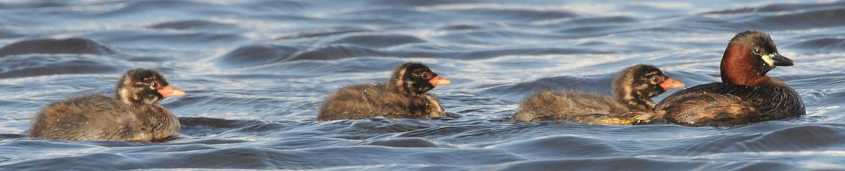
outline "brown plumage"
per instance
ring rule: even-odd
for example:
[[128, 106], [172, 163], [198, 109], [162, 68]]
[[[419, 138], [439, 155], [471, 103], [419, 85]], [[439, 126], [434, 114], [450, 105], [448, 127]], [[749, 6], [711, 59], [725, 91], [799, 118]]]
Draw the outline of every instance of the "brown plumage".
[[427, 93], [430, 90], [439, 85], [444, 85], [450, 83], [447, 79], [438, 75], [430, 70], [427, 66], [417, 63], [405, 63], [395, 69], [390, 79], [386, 84], [365, 85], [356, 85], [342, 88], [328, 97], [320, 109], [318, 120], [360, 119], [380, 116], [396, 118], [438, 118], [445, 116], [445, 111], [436, 97]]
[[657, 109], [668, 121], [679, 124], [691, 126], [728, 126], [770, 120], [774, 120], [795, 117], [805, 114], [804, 106], [799, 95], [782, 81], [774, 78], [768, 77], [766, 73], [777, 66], [793, 66], [793, 61], [779, 54], [775, 45], [770, 36], [766, 33], [754, 31], [747, 31], [738, 34], [730, 41], [723, 56], [720, 69], [722, 82], [711, 83], [697, 86], [676, 93], [666, 98], [657, 105]]
[[613, 97], [574, 91], [541, 91], [528, 97], [520, 104], [519, 111], [513, 116], [513, 120], [524, 122], [549, 120], [554, 121], [566, 121], [593, 124], [627, 125], [651, 121], [654, 104], [650, 98], [658, 95], [669, 89], [683, 87], [683, 83], [664, 75], [662, 71], [652, 65], [635, 65], [625, 69], [613, 80]]
[[119, 81], [115, 90], [116, 94], [114, 98], [101, 95], [81, 96], [50, 104], [41, 110], [36, 116], [29, 133], [30, 137], [51, 139], [105, 141], [141, 141], [146, 142], [167, 140], [178, 134], [180, 127], [178, 119], [170, 112], [159, 105], [159, 101], [168, 96], [182, 96], [184, 92], [170, 85], [158, 72], [144, 69], [135, 69], [127, 72]]

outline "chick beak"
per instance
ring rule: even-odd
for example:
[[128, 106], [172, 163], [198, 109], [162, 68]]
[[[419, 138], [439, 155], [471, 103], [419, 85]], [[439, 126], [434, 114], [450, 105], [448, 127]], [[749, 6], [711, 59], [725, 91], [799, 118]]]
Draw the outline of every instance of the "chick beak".
[[186, 93], [182, 90], [178, 88], [171, 86], [166, 86], [162, 87], [157, 90], [159, 94], [160, 94], [164, 97], [179, 96], [184, 96]]
[[436, 87], [437, 86], [442, 85], [446, 85], [452, 83], [446, 78], [441, 76], [437, 76], [428, 81], [430, 82], [429, 83]]
[[786, 57], [779, 54], [774, 54], [772, 58], [773, 61], [775, 66], [791, 66], [793, 65], [793, 61], [790, 59]]
[[682, 82], [671, 78], [667, 78], [667, 79], [660, 83], [659, 85], [663, 90], [674, 89], [679, 89], [684, 87], [686, 85]]

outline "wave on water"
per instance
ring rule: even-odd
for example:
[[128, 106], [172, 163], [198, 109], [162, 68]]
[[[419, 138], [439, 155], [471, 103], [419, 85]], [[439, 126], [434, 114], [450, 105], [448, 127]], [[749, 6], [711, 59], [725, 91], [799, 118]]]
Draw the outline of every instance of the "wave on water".
[[[790, 3], [758, 1], [655, 1], [645, 2], [428, 0], [299, 1], [277, 0], [237, 1], [160, 0], [142, 1], [6, 1], [0, 2], [0, 84], [0, 142], [0, 170], [247, 169], [338, 170], [844, 170], [841, 158], [845, 145], [845, 114], [845, 70], [845, 36], [845, 3], [801, 0]], [[737, 31], [758, 30], [769, 33], [777, 44], [778, 52], [795, 60], [795, 66], [775, 68], [766, 74], [795, 88], [806, 105], [807, 115], [796, 119], [763, 122], [735, 127], [687, 127], [670, 124], [626, 126], [587, 125], [565, 122], [514, 123], [510, 118], [524, 97], [543, 89], [583, 91], [610, 95], [610, 82], [621, 69], [636, 64], [652, 64], [689, 86], [720, 81], [719, 63], [728, 41]], [[161, 71], [171, 84], [186, 90], [187, 96], [164, 99], [161, 104], [180, 118], [182, 129], [178, 138], [162, 143], [117, 142], [77, 142], [26, 138], [34, 114], [49, 103], [94, 92], [110, 95], [121, 73], [132, 68], [148, 68]], [[347, 85], [384, 83], [397, 64], [420, 61], [453, 83], [432, 89], [450, 116], [433, 120], [382, 118], [330, 121], [314, 120], [326, 96]]]

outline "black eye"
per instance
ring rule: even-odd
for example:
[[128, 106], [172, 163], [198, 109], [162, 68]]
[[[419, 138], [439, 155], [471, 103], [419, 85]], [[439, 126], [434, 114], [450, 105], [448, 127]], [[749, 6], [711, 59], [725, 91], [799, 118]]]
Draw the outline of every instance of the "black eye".
[[653, 84], [658, 84], [664, 81], [664, 78], [658, 75], [655, 75], [650, 77], [650, 82]]
[[432, 77], [433, 77], [431, 73], [427, 72], [424, 72], [426, 73], [423, 73], [421, 78], [427, 80], [432, 79]]
[[762, 56], [762, 55], [761, 51], [759, 47], [755, 47], [752, 51], [752, 54], [760, 56]]

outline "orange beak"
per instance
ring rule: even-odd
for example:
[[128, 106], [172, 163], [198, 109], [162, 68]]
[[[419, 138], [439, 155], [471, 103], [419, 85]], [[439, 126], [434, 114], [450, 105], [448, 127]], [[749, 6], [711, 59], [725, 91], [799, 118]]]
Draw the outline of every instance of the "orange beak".
[[157, 90], [163, 97], [180, 96], [184, 96], [186, 93], [182, 90], [178, 88], [171, 86], [166, 86], [162, 87]]
[[429, 83], [436, 87], [437, 86], [442, 85], [446, 85], [451, 83], [450, 80], [449, 80], [444, 77], [440, 76], [437, 76], [428, 81], [430, 82]]
[[664, 90], [673, 89], [679, 89], [684, 87], [686, 85], [682, 82], [671, 78], [668, 78], [658, 85]]

